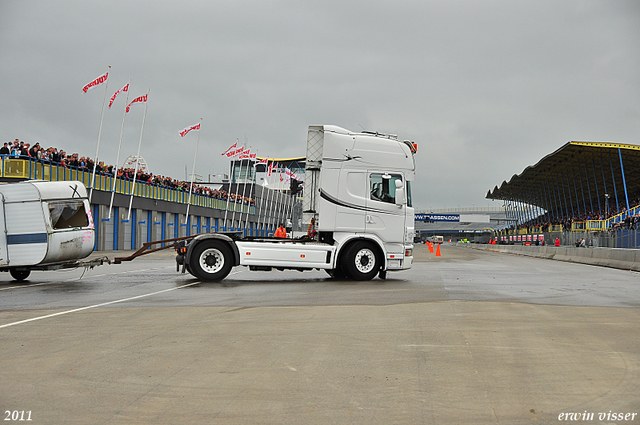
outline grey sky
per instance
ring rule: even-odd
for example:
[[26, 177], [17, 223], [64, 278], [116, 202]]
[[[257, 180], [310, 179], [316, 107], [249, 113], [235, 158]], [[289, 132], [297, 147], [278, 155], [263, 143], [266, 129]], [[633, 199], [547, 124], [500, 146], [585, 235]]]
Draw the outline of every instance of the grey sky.
[[[363, 129], [391, 133], [419, 143], [414, 199], [417, 209], [498, 204], [483, 198], [486, 192], [572, 139], [640, 144], [640, 1], [303, 1], [227, 1], [173, 2], [112, 0], [107, 2], [0, 0], [0, 133], [6, 142], [17, 138], [93, 157], [96, 147], [104, 85], [85, 94], [80, 89], [110, 66], [108, 96], [132, 79], [130, 99], [150, 91], [141, 153], [153, 173], [181, 178], [192, 164], [197, 132], [181, 138], [177, 132], [203, 119], [196, 173], [202, 174], [228, 172], [228, 163], [219, 154], [239, 138], [262, 156], [281, 157], [304, 156], [307, 125], [334, 124], [354, 131]], [[115, 161], [125, 99], [121, 96], [105, 115], [99, 157], [109, 164]], [[136, 153], [144, 107], [136, 104], [127, 116], [123, 156]]]

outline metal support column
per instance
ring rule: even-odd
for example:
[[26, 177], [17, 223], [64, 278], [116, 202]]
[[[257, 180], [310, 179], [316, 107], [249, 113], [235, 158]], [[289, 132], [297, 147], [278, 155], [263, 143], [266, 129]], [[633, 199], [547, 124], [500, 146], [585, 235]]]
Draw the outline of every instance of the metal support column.
[[[585, 169], [586, 178], [590, 203], [591, 219], [594, 219], [593, 214], [594, 214], [594, 210], [591, 193], [590, 189], [590, 185], [588, 173], [588, 169], [586, 163], [584, 163]], [[581, 180], [581, 187], [582, 185], [582, 178]], [[581, 176], [581, 172], [579, 170], [580, 174]]]
[[558, 176], [556, 176], [556, 185], [554, 193], [554, 196], [557, 195], [556, 200], [556, 205], [559, 206], [560, 216], [558, 222], [562, 222], [564, 219], [564, 210], [562, 206], [562, 201], [560, 197], [560, 191], [559, 187]]
[[546, 217], [548, 223], [552, 220], [552, 212], [550, 208], [550, 204], [547, 191], [545, 185], [545, 181], [542, 181], [542, 191], [541, 191], [546, 212]]
[[550, 181], [546, 181], [547, 187], [547, 191], [549, 194], [549, 199], [553, 213], [551, 214], [552, 218], [551, 222], [559, 220], [558, 219], [558, 203], [556, 200], [556, 196], [555, 192], [554, 192]]
[[[572, 178], [574, 185], [574, 190], [576, 198], [576, 203], [577, 215], [573, 216], [579, 219], [581, 214], [580, 214], [579, 195], [578, 197], [577, 187], [574, 170], [572, 168]], [[568, 180], [568, 175], [567, 178]]]
[[625, 177], [623, 163], [622, 159], [621, 150], [622, 149], [618, 148], [619, 158], [620, 160], [621, 172], [626, 203], [627, 213], [630, 209], [630, 207], [629, 203]]
[[595, 167], [595, 163], [592, 157], [592, 166], [594, 174], [593, 173], [594, 180], [594, 184], [596, 191], [596, 196], [598, 204], [598, 211], [600, 216], [603, 216], [603, 212], [602, 207], [600, 202], [598, 185], [597, 184], [597, 173]]
[[[569, 216], [569, 209], [566, 196], [566, 192], [564, 188], [564, 182], [563, 180], [562, 188], [562, 192], [564, 197], [566, 213], [566, 216]], [[572, 214], [570, 215], [573, 215], [573, 211]]]
[[609, 207], [609, 202], [608, 200], [610, 195], [609, 194], [606, 183], [606, 179], [604, 169], [602, 157], [602, 154], [600, 157], [602, 175], [603, 175], [604, 194], [605, 200], [605, 206], [606, 210], [604, 215], [606, 219], [608, 219], [610, 214]]
[[614, 190], [616, 202], [616, 214], [619, 214], [620, 212], [618, 197], [615, 179], [615, 177], [611, 155], [610, 151], [609, 153], [610, 164], [610, 168], [612, 176]]

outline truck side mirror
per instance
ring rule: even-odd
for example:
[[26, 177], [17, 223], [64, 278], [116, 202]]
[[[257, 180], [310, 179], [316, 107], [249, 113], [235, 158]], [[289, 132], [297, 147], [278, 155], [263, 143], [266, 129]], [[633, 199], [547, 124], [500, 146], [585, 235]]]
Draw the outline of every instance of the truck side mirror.
[[404, 205], [405, 203], [405, 198], [404, 185], [402, 180], [397, 179], [395, 182], [396, 189], [395, 190], [395, 204], [399, 206]]

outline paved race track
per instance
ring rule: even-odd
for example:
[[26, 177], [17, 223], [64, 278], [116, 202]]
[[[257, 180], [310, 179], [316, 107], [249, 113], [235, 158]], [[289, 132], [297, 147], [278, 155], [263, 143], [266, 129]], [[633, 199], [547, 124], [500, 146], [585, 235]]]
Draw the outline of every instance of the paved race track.
[[222, 283], [203, 283], [176, 272], [172, 253], [161, 252], [120, 265], [103, 266], [86, 271], [33, 272], [28, 282], [17, 283], [7, 274], [0, 275], [0, 407], [4, 419], [29, 415], [32, 424], [255, 424], [344, 424], [551, 424], [571, 413], [579, 413], [586, 423], [619, 423], [609, 413], [629, 414], [625, 423], [640, 423], [640, 380], [640, 274], [632, 272], [475, 250], [444, 244], [441, 258], [429, 253], [424, 245], [417, 247], [414, 269], [369, 282], [334, 281], [323, 272], [252, 272], [239, 267]]

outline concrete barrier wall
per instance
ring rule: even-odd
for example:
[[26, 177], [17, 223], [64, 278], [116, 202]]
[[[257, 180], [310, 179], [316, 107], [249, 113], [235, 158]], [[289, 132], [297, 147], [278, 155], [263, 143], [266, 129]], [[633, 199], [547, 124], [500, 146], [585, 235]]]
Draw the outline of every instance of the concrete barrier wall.
[[460, 243], [457, 245], [475, 249], [479, 249], [521, 255], [572, 262], [636, 271], [640, 271], [640, 250], [634, 249], [604, 248], [581, 248], [562, 246], [561, 247], [549, 246], [496, 245], [482, 244], [464, 244]]

